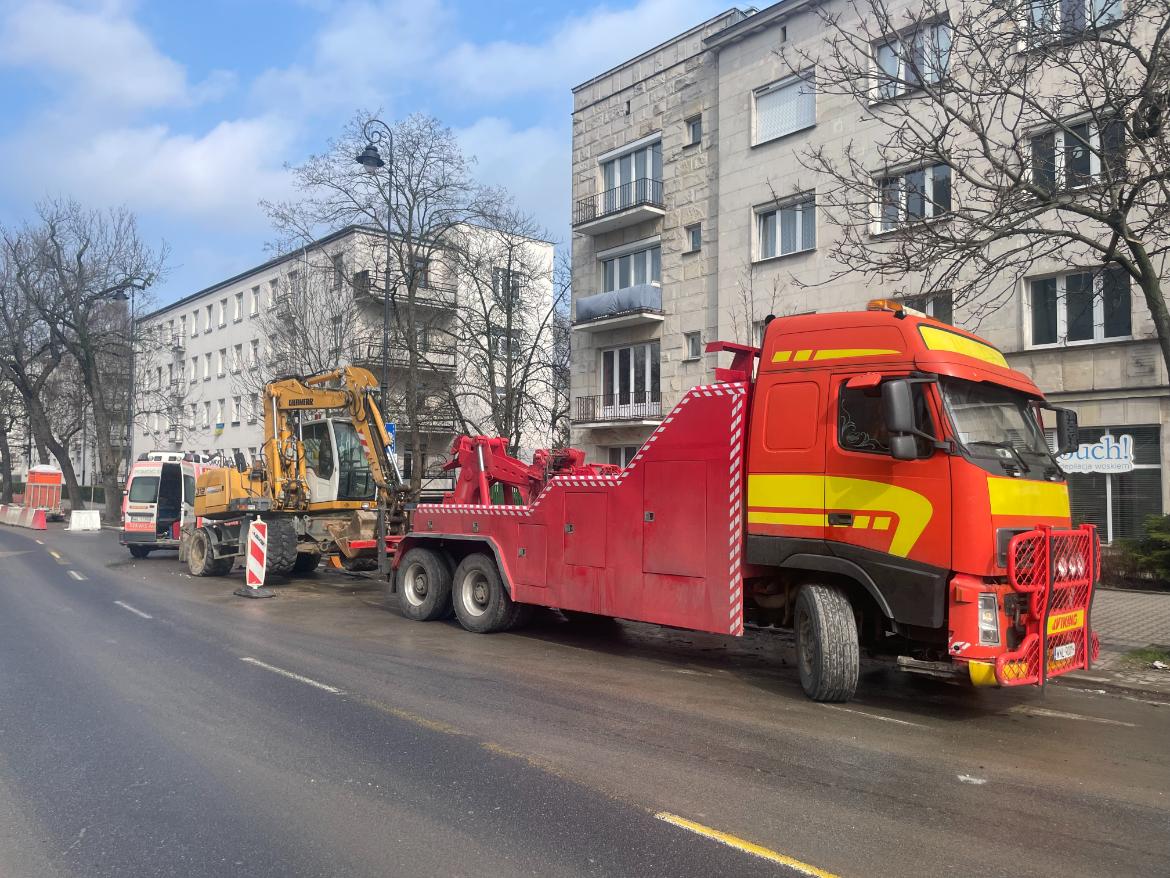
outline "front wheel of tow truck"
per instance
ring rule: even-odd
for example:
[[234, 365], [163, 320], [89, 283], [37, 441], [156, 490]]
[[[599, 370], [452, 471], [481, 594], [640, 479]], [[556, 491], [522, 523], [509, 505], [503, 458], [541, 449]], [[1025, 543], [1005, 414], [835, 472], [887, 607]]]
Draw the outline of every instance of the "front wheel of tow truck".
[[431, 621], [445, 618], [451, 611], [452, 573], [446, 557], [432, 549], [416, 547], [411, 549], [403, 556], [395, 574], [395, 583], [400, 611], [409, 619], [416, 621]]
[[795, 606], [795, 626], [797, 661], [802, 688], [808, 697], [819, 702], [846, 702], [855, 695], [859, 674], [860, 656], [858, 632], [851, 605], [845, 593], [831, 585], [807, 584], [801, 587]]
[[452, 591], [452, 599], [458, 621], [466, 630], [477, 633], [492, 633], [506, 630], [522, 623], [528, 614], [528, 607], [513, 601], [504, 586], [498, 569], [493, 559], [487, 555], [477, 553], [466, 556], [455, 570]]
[[188, 568], [192, 576], [224, 576], [230, 572], [234, 564], [234, 557], [214, 558], [212, 540], [205, 529], [195, 529], [191, 536], [187, 557]]

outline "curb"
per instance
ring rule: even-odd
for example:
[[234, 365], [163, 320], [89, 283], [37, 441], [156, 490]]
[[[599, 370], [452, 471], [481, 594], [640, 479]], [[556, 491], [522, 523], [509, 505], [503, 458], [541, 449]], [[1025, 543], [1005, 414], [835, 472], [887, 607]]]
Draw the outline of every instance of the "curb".
[[1170, 687], [1165, 689], [1151, 688], [1140, 685], [1130, 685], [1110, 679], [1079, 673], [1071, 673], [1052, 680], [1052, 684], [1059, 685], [1070, 685], [1082, 688], [1103, 690], [1112, 694], [1141, 698], [1143, 700], [1153, 700], [1170, 705]]

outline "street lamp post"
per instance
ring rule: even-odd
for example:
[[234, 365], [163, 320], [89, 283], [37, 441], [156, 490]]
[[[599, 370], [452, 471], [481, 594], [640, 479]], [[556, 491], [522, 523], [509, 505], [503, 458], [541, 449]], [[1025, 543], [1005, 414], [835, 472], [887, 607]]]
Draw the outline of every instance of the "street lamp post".
[[[394, 168], [394, 141], [393, 130], [384, 122], [377, 118], [366, 121], [361, 132], [368, 143], [355, 159], [369, 174], [376, 175], [382, 167], [386, 168], [388, 179], [386, 194], [384, 293], [382, 330], [380, 407], [384, 418], [388, 413], [390, 296], [390, 283], [392, 254], [391, 233], [393, 217]], [[380, 495], [378, 507], [378, 565], [380, 574], [388, 573], [386, 547], [387, 524], [386, 494], [384, 490]], [[383, 161], [377, 145], [386, 142], [388, 161]], [[392, 449], [387, 449], [388, 455], [396, 452]]]

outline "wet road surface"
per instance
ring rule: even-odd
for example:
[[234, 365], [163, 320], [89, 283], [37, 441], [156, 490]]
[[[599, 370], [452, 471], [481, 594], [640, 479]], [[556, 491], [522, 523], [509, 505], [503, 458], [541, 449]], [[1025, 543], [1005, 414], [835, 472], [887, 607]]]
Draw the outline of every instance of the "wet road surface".
[[467, 634], [454, 623], [417, 624], [384, 608], [377, 583], [324, 572], [280, 586], [274, 600], [251, 601], [230, 595], [242, 579], [193, 579], [169, 552], [133, 561], [112, 534], [35, 533], [0, 527], [0, 876], [305, 875], [587, 875], [648, 876], [1167, 875], [1170, 866], [1170, 706], [1056, 686], [1044, 691], [980, 691], [876, 668], [864, 674], [858, 699], [843, 707], [813, 704], [799, 690], [788, 639], [766, 631], [732, 639], [623, 623], [601, 629], [574, 627], [550, 612], [522, 631], [488, 636]]

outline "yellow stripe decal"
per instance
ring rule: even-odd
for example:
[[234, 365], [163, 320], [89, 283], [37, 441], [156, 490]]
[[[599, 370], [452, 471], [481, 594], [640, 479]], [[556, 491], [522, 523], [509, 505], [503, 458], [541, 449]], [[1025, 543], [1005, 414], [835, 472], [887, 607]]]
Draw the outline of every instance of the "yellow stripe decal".
[[933, 351], [949, 351], [1005, 368], [1009, 367], [1004, 355], [992, 346], [941, 328], [924, 324], [919, 326], [919, 331], [927, 348]]
[[743, 839], [698, 823], [668, 812], [662, 811], [654, 815], [657, 819], [715, 841], [742, 852], [786, 867], [798, 873], [816, 878], [839, 878], [835, 874]]
[[827, 523], [827, 516], [823, 513], [771, 512], [748, 512], [748, 523], [814, 527], [824, 527]]
[[811, 360], [818, 361], [884, 356], [892, 356], [901, 355], [900, 351], [889, 349], [840, 349], [810, 350], [806, 349], [794, 351], [789, 350], [773, 352], [772, 363], [803, 362]]
[[1084, 610], [1077, 610], [1073, 612], [1050, 616], [1048, 622], [1047, 630], [1049, 635], [1057, 634], [1081, 628], [1084, 626]]
[[1070, 512], [1068, 491], [1066, 484], [995, 477], [987, 477], [991, 513], [995, 515], [1028, 516], [1052, 518], [1070, 518]]
[[[766, 512], [749, 512], [748, 523], [795, 524], [802, 526], [822, 526], [821, 517], [809, 513], [784, 510], [835, 510], [886, 514], [873, 517], [873, 527], [879, 530], [888, 530], [891, 515], [897, 515], [898, 521], [888, 550], [891, 554], [903, 557], [908, 555], [932, 517], [933, 507], [928, 499], [915, 491], [883, 482], [837, 476], [756, 474], [748, 476], [748, 504], [749, 508], [777, 510]], [[801, 521], [764, 519], [759, 516], [801, 516]]]

